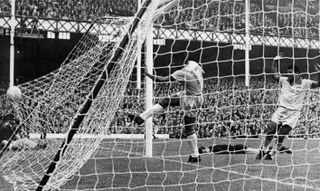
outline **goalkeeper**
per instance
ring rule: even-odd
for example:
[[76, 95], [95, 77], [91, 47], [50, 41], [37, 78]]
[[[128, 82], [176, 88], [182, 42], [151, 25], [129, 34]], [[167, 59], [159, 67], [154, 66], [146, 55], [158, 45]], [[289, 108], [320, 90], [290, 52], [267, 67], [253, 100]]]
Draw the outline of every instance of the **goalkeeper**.
[[[303, 107], [303, 103], [309, 89], [312, 88], [318, 87], [320, 83], [320, 76], [318, 76], [318, 81], [314, 81], [307, 79], [302, 79], [300, 75], [300, 69], [295, 65], [290, 65], [287, 70], [287, 76], [280, 76], [277, 70], [276, 64], [280, 59], [275, 58], [272, 68], [274, 73], [275, 73], [274, 78], [276, 80], [281, 84], [281, 91], [278, 100], [278, 109], [274, 113], [271, 119], [271, 121], [265, 132], [266, 134], [263, 147], [259, 152], [255, 159], [260, 160], [272, 160], [271, 152], [270, 151], [269, 146], [276, 133], [277, 135], [277, 142], [276, 151], [281, 152], [285, 152], [290, 154], [293, 152], [283, 145], [284, 138], [289, 134], [291, 130], [295, 128], [297, 123], [300, 116], [301, 110]], [[320, 66], [318, 63], [315, 67], [316, 71], [320, 71]]]
[[[16, 129], [19, 124], [20, 123], [18, 119], [15, 119], [13, 114], [9, 114], [4, 117], [0, 119], [0, 151], [8, 144], [11, 137], [14, 133]], [[7, 149], [8, 150], [23, 150], [32, 149], [45, 148], [47, 144], [43, 143], [37, 143], [27, 138], [21, 138], [19, 134], [16, 134], [13, 138], [10, 144]]]
[[259, 152], [258, 149], [251, 148], [246, 146], [242, 144], [230, 145], [232, 144], [219, 144], [215, 145], [212, 145], [208, 147], [202, 146], [199, 147], [199, 154], [208, 153], [223, 154], [256, 154]]
[[129, 114], [130, 118], [140, 125], [144, 123], [144, 121], [150, 117], [155, 113], [159, 113], [169, 106], [181, 106], [184, 111], [184, 131], [187, 136], [189, 145], [193, 153], [189, 157], [188, 162], [200, 162], [200, 156], [198, 151], [197, 140], [197, 136], [195, 128], [197, 116], [202, 106], [203, 101], [203, 97], [202, 93], [203, 89], [203, 70], [200, 64], [194, 61], [188, 61], [186, 65], [181, 69], [168, 76], [158, 76], [150, 74], [146, 72], [146, 76], [147, 76], [154, 81], [160, 82], [177, 81], [184, 85], [184, 91], [179, 92], [167, 98], [161, 99], [158, 103], [154, 105], [149, 109], [138, 115]]

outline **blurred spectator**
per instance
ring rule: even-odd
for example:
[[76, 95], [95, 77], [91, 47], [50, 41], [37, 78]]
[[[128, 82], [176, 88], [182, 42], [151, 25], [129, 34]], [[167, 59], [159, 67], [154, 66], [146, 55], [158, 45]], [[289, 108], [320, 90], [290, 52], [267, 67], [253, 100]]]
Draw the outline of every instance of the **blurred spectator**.
[[[220, 78], [219, 81], [215, 78], [205, 80], [204, 89], [204, 99], [203, 109], [200, 114], [197, 127], [200, 138], [223, 137], [255, 136], [263, 132], [265, 127], [276, 107], [278, 90], [278, 84], [269, 77], [252, 77], [250, 83], [250, 92], [245, 87], [243, 77], [230, 77]], [[132, 124], [126, 114], [129, 113], [138, 113], [142, 111], [144, 107], [144, 89], [139, 90], [135, 89], [135, 82], [130, 82], [119, 109], [116, 113], [114, 119], [109, 128], [109, 133], [144, 133], [144, 127], [140, 127]], [[320, 132], [317, 124], [320, 122], [319, 111], [319, 97], [318, 90], [311, 90], [308, 98], [309, 100], [303, 110], [300, 122], [292, 133], [292, 136], [298, 136], [302, 137], [308, 135], [311, 137], [318, 137]], [[175, 108], [170, 108], [163, 113], [154, 116], [155, 133], [168, 133], [172, 137], [178, 138], [183, 137], [183, 128], [181, 117], [183, 113], [178, 106]], [[57, 112], [47, 121], [41, 121], [36, 125], [25, 131], [42, 133], [44, 125], [46, 133], [61, 133], [65, 132], [68, 125], [68, 119], [61, 112]], [[169, 85], [165, 83], [161, 83], [155, 85], [154, 94], [154, 102], [158, 99], [166, 96], [181, 89], [181, 85], [174, 83]], [[4, 95], [6, 90], [3, 84], [0, 89], [1, 94], [0, 99], [0, 117], [14, 112], [9, 102]], [[30, 106], [38, 102], [35, 100], [25, 104]], [[47, 122], [52, 125], [46, 126]], [[78, 108], [69, 108], [71, 110]]]
[[[257, 135], [263, 131], [276, 106], [277, 100], [277, 84], [268, 78], [265, 84], [263, 78], [254, 77], [251, 81], [251, 91], [246, 90], [243, 79], [236, 80], [232, 77], [219, 79], [219, 85], [217, 79], [207, 79], [204, 85], [205, 100], [198, 127], [199, 136], [204, 138], [213, 137], [248, 135]], [[250, 6], [250, 28], [252, 33], [263, 33], [267, 35], [276, 35], [305, 38], [313, 38], [318, 37], [319, 21], [319, 8], [309, 1], [304, 1], [278, 0], [266, 0], [263, 6], [259, 0], [252, 0]], [[244, 3], [240, 1], [231, 1], [182, 0], [179, 5], [157, 19], [156, 23], [164, 26], [179, 27], [186, 29], [203, 29], [224, 32], [244, 32], [245, 24], [245, 14]], [[99, 16], [133, 16], [137, 10], [137, 0], [52, 0], [48, 1], [42, 0], [16, 0], [16, 14], [21, 16], [21, 29], [25, 28], [26, 17], [33, 17], [33, 30], [37, 30], [37, 21], [40, 17], [77, 20], [92, 20]], [[144, 102], [144, 90], [139, 91], [134, 88], [136, 84], [130, 83], [122, 103], [109, 130], [112, 133], [126, 133], [130, 132], [143, 133], [143, 128], [133, 127], [127, 118], [125, 113], [142, 112]], [[305, 107], [301, 122], [293, 133], [298, 134], [311, 134], [319, 137], [319, 129], [317, 125], [320, 119], [318, 115], [319, 97], [316, 91], [310, 91], [310, 104]], [[183, 112], [176, 108], [154, 117], [154, 122], [158, 129], [158, 133], [168, 133], [173, 137], [181, 137], [181, 123], [179, 119]], [[156, 84], [154, 93], [155, 101], [159, 98], [180, 90], [182, 87], [176, 84], [163, 84]], [[13, 112], [6, 101], [5, 96], [0, 97], [0, 116]], [[10, 15], [10, 0], [0, 0], [0, 14]], [[67, 126], [67, 122], [59, 112], [53, 120], [56, 126]], [[0, 89], [0, 96], [6, 92], [3, 85]], [[51, 132], [63, 132], [63, 129], [50, 129]]]
[[[276, 107], [278, 90], [277, 83], [268, 77], [265, 85], [262, 77], [253, 77], [251, 81], [251, 86], [250, 95], [244, 84], [244, 78], [240, 78], [234, 81], [233, 77], [220, 79], [220, 83], [217, 85], [217, 79], [209, 79], [205, 80], [205, 101], [203, 111], [200, 115], [198, 125], [198, 133], [200, 138], [223, 137], [227, 136], [234, 137], [245, 135], [246, 136], [255, 136], [262, 133]], [[184, 113], [178, 108], [171, 108], [160, 115], [154, 116], [154, 122], [159, 128], [158, 133], [169, 132], [171, 137], [182, 137], [181, 126], [180, 116]], [[301, 118], [301, 122], [294, 134], [298, 136], [303, 136], [308, 133], [314, 136], [319, 134], [319, 129], [316, 124], [319, 119], [317, 116], [317, 97], [316, 90], [311, 92], [310, 97], [310, 104], [305, 107], [306, 111]], [[122, 105], [120, 115], [114, 119], [116, 121], [123, 120], [128, 122], [125, 114], [134, 112], [139, 113], [143, 108], [144, 101], [143, 92], [140, 93], [140, 98], [138, 98], [138, 91], [134, 90], [135, 85], [134, 82], [128, 85], [127, 93]], [[157, 84], [154, 91], [155, 97], [155, 101], [159, 98], [168, 95], [172, 92], [182, 87], [177, 84]], [[122, 130], [124, 126], [131, 127], [131, 133], [135, 127], [130, 123], [123, 123], [119, 126], [113, 123], [118, 128]], [[214, 110], [215, 106], [217, 106], [217, 111]], [[308, 132], [304, 131], [308, 128]], [[311, 122], [313, 119], [315, 122]]]
[[[138, 4], [137, 5], [138, 0], [110, 0], [106, 1], [96, 0], [53, 0], [49, 1], [43, 0], [16, 0], [16, 14], [19, 16], [25, 15], [26, 16], [34, 16], [36, 15], [40, 17], [53, 18], [67, 19], [74, 20], [92, 20], [96, 17], [101, 16], [105, 16], [109, 15], [116, 16], [131, 16], [136, 13]], [[10, 15], [10, 9], [11, 5], [9, 0], [0, 0], [0, 14]]]
[[[250, 29], [252, 33], [263, 33], [266, 35], [278, 35], [293, 36], [303, 38], [313, 38], [318, 37], [319, 19], [319, 6], [315, 5], [312, 1], [299, 0], [295, 1], [291, 0], [267, 0], [263, 6], [260, 0], [252, 0], [250, 6]], [[215, 31], [234, 32], [245, 32], [245, 9], [244, 2], [232, 0], [228, 1], [184, 0], [179, 2], [179, 5], [166, 13], [156, 20], [156, 23], [165, 26], [173, 26], [190, 29], [203, 29]], [[137, 12], [138, 6], [138, 0], [109, 0], [105, 1], [97, 0], [53, 0], [49, 1], [41, 0], [16, 0], [16, 12], [17, 16], [54, 18], [72, 20], [81, 20], [90, 21], [101, 16], [132, 16]], [[10, 15], [10, 0], [0, 0], [0, 14]]]

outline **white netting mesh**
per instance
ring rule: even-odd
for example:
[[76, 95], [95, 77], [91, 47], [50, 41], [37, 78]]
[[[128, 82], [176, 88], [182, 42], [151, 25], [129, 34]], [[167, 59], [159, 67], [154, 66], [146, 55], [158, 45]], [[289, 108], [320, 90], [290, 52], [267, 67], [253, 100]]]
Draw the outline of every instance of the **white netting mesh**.
[[[107, 129], [121, 101], [137, 56], [137, 51], [141, 49], [144, 36], [140, 31], [136, 30], [133, 34], [129, 34], [129, 28], [133, 20], [126, 18], [119, 19], [101, 18], [93, 22], [92, 28], [88, 32], [79, 42], [66, 60], [57, 71], [36, 80], [21, 85], [20, 87], [26, 98], [24, 102], [16, 105], [18, 115], [21, 120], [21, 128], [29, 132], [37, 132], [68, 133], [72, 124], [75, 120], [76, 116], [84, 106], [85, 101], [93, 90], [93, 87], [101, 76], [103, 72], [106, 72], [108, 65], [114, 64], [114, 66], [108, 74], [107, 79], [104, 84], [96, 99], [92, 100], [92, 104], [81, 125], [76, 134], [80, 137], [84, 134], [91, 134], [102, 135], [107, 133]], [[31, 150], [23, 150], [19, 152], [7, 152], [2, 156], [0, 168], [2, 173], [9, 182], [13, 184], [17, 190], [34, 190], [38, 185], [47, 170], [63, 140], [64, 139], [48, 141], [48, 147], [44, 150], [37, 151]], [[98, 147], [101, 140], [101, 136], [92, 136], [92, 138], [76, 138], [72, 140], [64, 154], [57, 164], [56, 171], [53, 172], [49, 181], [44, 188], [45, 190], [59, 188], [72, 175], [80, 169]], [[139, 22], [139, 26], [144, 30], [148, 30], [150, 26], [152, 16], [157, 2], [148, 6], [145, 12]], [[110, 63], [111, 59], [119, 47], [121, 41], [127, 34], [128, 42], [125, 46], [125, 51], [117, 58], [115, 63]]]
[[[257, 161], [253, 154], [203, 154], [201, 164], [191, 164], [186, 162], [190, 152], [182, 131], [183, 127], [182, 117], [184, 112], [178, 107], [170, 107], [162, 113], [154, 116], [153, 120], [157, 136], [169, 135], [170, 139], [155, 140], [153, 144], [153, 159], [145, 158], [144, 140], [130, 138], [143, 133], [145, 128], [133, 124], [128, 120], [127, 113], [141, 113], [144, 109], [145, 83], [140, 91], [136, 89], [135, 74], [129, 80], [136, 58], [148, 29], [156, 4], [143, 19], [141, 34], [136, 33], [130, 40], [125, 50], [107, 81], [85, 118], [79, 130], [47, 185], [46, 189], [77, 190], [316, 190], [320, 188], [318, 172], [320, 167], [319, 141], [311, 138], [319, 138], [318, 89], [312, 90], [308, 93], [299, 123], [285, 143], [294, 153], [290, 155], [278, 153], [272, 161]], [[292, 62], [300, 67], [306, 78], [314, 74], [313, 66], [319, 60], [319, 1], [287, 0], [282, 1], [258, 0], [250, 0], [250, 43], [252, 47], [250, 53], [250, 84], [249, 89], [244, 85], [245, 2], [235, 0], [177, 0], [178, 5], [163, 10], [154, 23], [154, 37], [164, 41], [164, 45], [154, 45], [154, 74], [167, 75], [179, 69], [186, 60], [191, 59], [203, 64], [205, 72], [204, 103], [197, 125], [199, 144], [204, 146], [236, 144], [242, 144], [257, 150], [262, 143], [259, 139], [277, 106], [279, 84], [272, 79], [270, 71], [274, 56], [284, 53], [281, 68], [282, 73]], [[118, 46], [107, 33], [111, 31], [115, 38], [122, 38], [132, 20], [122, 18], [118, 19], [102, 19], [97, 21], [93, 30], [84, 36], [57, 71], [31, 82], [20, 86], [28, 101], [21, 105], [15, 106], [19, 116], [23, 121], [23, 129], [30, 132], [67, 133], [70, 123], [99, 76], [99, 72], [104, 69]], [[8, 180], [15, 185], [18, 190], [28, 189], [33, 190], [43, 176], [62, 141], [61, 138], [48, 139], [49, 146], [45, 150], [8, 152], [0, 159], [0, 169]], [[180, 84], [170, 83], [154, 83], [154, 102], [184, 89]], [[124, 27], [114, 33], [105, 26], [113, 26]], [[119, 139], [113, 134], [126, 134]]]
[[[205, 101], [202, 112], [198, 119], [198, 129], [199, 145], [207, 146], [231, 144], [243, 144], [257, 151], [262, 143], [262, 135], [277, 107], [280, 84], [272, 78], [271, 66], [276, 56], [282, 54], [281, 72], [285, 73], [290, 63], [299, 66], [303, 73], [303, 78], [319, 79], [313, 67], [319, 60], [319, 53], [317, 49], [319, 44], [319, 8], [319, 1], [312, 1], [314, 8], [310, 8], [310, 1], [250, 1], [250, 64], [250, 88], [245, 87], [245, 39], [245, 1], [240, 1], [180, 0], [178, 6], [164, 12], [155, 22], [154, 38], [165, 39], [164, 45], [154, 45], [154, 74], [165, 76], [181, 68], [182, 63], [190, 59], [201, 62], [205, 68], [204, 93]], [[153, 123], [158, 134], [169, 134], [170, 140], [154, 142], [154, 161], [148, 161], [138, 155], [144, 155], [143, 142], [139, 144], [132, 141], [111, 143], [101, 146], [101, 151], [94, 160], [98, 163], [102, 161], [101, 153], [107, 151], [117, 156], [118, 161], [122, 160], [130, 174], [120, 176], [122, 167], [115, 162], [111, 167], [116, 170], [106, 174], [112, 178], [111, 185], [113, 189], [146, 187], [148, 189], [234, 190], [298, 190], [319, 189], [319, 181], [314, 170], [320, 167], [316, 159], [319, 155], [317, 140], [309, 138], [319, 138], [319, 129], [316, 125], [319, 119], [317, 113], [319, 109], [317, 100], [319, 89], [311, 89], [307, 95], [298, 125], [290, 134], [284, 144], [294, 151], [292, 155], [278, 154], [270, 161], [255, 160], [256, 154], [222, 155], [206, 154], [202, 156], [202, 162], [198, 165], [186, 164], [190, 152], [186, 139], [180, 139], [183, 128], [183, 110], [179, 107], [169, 107], [162, 113], [154, 116]], [[124, 101], [110, 130], [114, 133], [143, 133], [145, 128], [137, 126], [133, 129], [130, 121], [125, 117], [125, 113], [141, 113], [144, 109], [144, 85], [141, 91], [135, 89], [136, 85], [134, 78], [129, 84]], [[184, 89], [181, 84], [170, 82], [168, 83], [154, 83], [154, 103]], [[128, 185], [121, 184], [118, 178], [129, 179]], [[142, 180], [131, 179], [132, 174], [139, 176]], [[142, 161], [141, 168], [135, 166], [137, 160]], [[79, 179], [86, 173], [78, 174]], [[110, 159], [108, 154], [104, 159]], [[140, 148], [140, 152], [133, 152]], [[78, 184], [84, 186], [83, 182]]]

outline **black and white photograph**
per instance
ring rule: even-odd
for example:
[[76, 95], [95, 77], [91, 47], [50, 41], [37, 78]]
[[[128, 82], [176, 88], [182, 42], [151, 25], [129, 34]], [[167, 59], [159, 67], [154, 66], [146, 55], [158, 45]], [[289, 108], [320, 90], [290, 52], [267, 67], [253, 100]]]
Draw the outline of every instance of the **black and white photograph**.
[[312, 191], [320, 189], [320, 0], [0, 0], [0, 191], [199, 191]]

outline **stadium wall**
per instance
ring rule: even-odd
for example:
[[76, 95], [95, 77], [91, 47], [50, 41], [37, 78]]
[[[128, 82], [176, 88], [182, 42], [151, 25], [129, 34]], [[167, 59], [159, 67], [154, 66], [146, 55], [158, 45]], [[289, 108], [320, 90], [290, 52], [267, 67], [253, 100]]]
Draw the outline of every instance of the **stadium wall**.
[[[212, 42], [186, 41], [181, 40], [177, 41], [167, 39], [165, 45], [154, 45], [155, 55], [155, 66], [157, 68], [157, 74], [165, 75], [179, 68], [187, 58], [198, 61], [201, 56], [201, 61], [204, 65], [205, 73], [206, 77], [210, 77], [217, 76], [218, 72], [220, 76], [244, 74], [244, 50], [238, 49], [229, 44], [220, 44]], [[48, 73], [58, 68], [80, 38], [81, 34], [70, 34], [71, 40], [51, 39], [45, 39], [15, 38], [15, 75], [20, 83], [33, 79]], [[289, 47], [282, 47], [282, 48], [262, 46], [252, 46], [250, 53], [250, 74], [263, 74], [264, 71], [269, 72], [273, 58], [277, 55], [278, 52], [283, 52], [285, 57], [294, 57], [294, 60], [290, 58], [285, 60], [286, 64], [282, 65], [282, 71], [290, 63], [298, 64], [304, 73], [309, 66], [309, 71], [313, 71], [313, 65], [319, 62], [319, 54], [318, 50], [293, 48]], [[10, 57], [9, 36], [0, 36], [0, 82], [7, 84], [9, 77], [9, 61]], [[166, 52], [173, 52], [172, 56]]]
[[[50, 39], [39, 39], [25, 38], [15, 37], [15, 74], [17, 80], [18, 78], [18, 83], [20, 83], [34, 79], [50, 72], [58, 68], [68, 54], [79, 40], [81, 36], [80, 34], [72, 34], [70, 40]], [[8, 83], [9, 79], [10, 46], [10, 38], [7, 36], [0, 36], [0, 82]]]
[[[245, 50], [237, 49], [240, 46], [235, 46], [228, 44], [221, 44], [212, 42], [182, 41], [166, 40], [165, 46], [155, 46], [153, 50], [158, 50], [158, 53], [164, 53], [170, 51], [171, 47], [174, 54], [172, 57], [167, 55], [157, 54], [161, 56], [155, 56], [155, 61], [157, 67], [162, 66], [165, 68], [158, 70], [159, 74], [167, 73], [170, 70], [166, 63], [174, 63], [171, 65], [181, 65], [186, 57], [193, 60], [200, 61], [203, 63], [206, 74], [207, 77], [216, 76], [218, 75], [218, 69], [220, 76], [230, 75], [234, 74], [235, 75], [244, 74], [245, 70]], [[319, 62], [319, 51], [314, 49], [307, 49], [287, 47], [273, 47], [269, 46], [253, 45], [250, 52], [250, 74], [261, 74], [264, 72], [270, 72], [273, 59], [279, 52], [282, 52], [287, 59], [283, 60], [284, 64], [281, 64], [281, 71], [285, 72], [288, 64], [292, 64], [293, 62], [299, 66], [302, 72], [310, 71], [314, 71], [313, 65]]]

